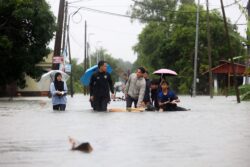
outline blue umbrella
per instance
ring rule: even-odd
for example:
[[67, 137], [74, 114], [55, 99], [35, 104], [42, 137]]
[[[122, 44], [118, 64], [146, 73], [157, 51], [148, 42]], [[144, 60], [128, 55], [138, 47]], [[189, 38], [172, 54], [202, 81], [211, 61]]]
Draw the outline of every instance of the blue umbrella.
[[[84, 74], [80, 79], [81, 83], [85, 86], [88, 86], [90, 82], [90, 77], [91, 79], [92, 74], [98, 71], [98, 65], [95, 65], [91, 67], [86, 70]], [[112, 72], [112, 68], [111, 67], [108, 63], [107, 66], [107, 72], [110, 73]]]

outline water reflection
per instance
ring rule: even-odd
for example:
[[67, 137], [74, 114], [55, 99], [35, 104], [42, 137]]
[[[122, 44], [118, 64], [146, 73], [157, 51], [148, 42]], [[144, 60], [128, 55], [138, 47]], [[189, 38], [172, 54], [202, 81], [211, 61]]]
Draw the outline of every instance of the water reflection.
[[[234, 97], [216, 97], [212, 100], [207, 97], [202, 97], [192, 98], [185, 96], [180, 97], [182, 106], [193, 110], [186, 112], [168, 112], [162, 113], [156, 112], [128, 113], [124, 112], [110, 113], [102, 113], [92, 112], [88, 101], [88, 97], [78, 95], [73, 98], [69, 98], [67, 109], [65, 112], [53, 111], [50, 99], [46, 98], [23, 98], [16, 99], [12, 102], [4, 100], [0, 100], [0, 166], [9, 166], [13, 167], [18, 166], [54, 167], [55, 166], [66, 167], [71, 166], [108, 167], [141, 167], [164, 166], [179, 167], [187, 166], [198, 167], [203, 166], [223, 167], [221, 166], [232, 167], [238, 166], [245, 167], [250, 166], [250, 160], [248, 155], [250, 154], [250, 107], [249, 102], [244, 102], [237, 104]], [[68, 142], [68, 136], [72, 136], [82, 142], [89, 141], [95, 150], [90, 154], [83, 153], [70, 150], [71, 146]], [[111, 102], [110, 107], [125, 107], [125, 103], [121, 101]]]

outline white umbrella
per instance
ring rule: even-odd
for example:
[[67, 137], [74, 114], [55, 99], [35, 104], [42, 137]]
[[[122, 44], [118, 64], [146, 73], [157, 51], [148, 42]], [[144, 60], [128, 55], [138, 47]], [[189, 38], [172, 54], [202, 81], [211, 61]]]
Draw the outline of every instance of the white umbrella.
[[40, 81], [38, 83], [39, 88], [42, 90], [49, 91], [50, 83], [54, 81], [55, 74], [59, 72], [60, 74], [61, 72], [62, 78], [63, 81], [67, 81], [67, 78], [68, 80], [70, 76], [66, 73], [60, 70], [52, 70], [42, 75]]

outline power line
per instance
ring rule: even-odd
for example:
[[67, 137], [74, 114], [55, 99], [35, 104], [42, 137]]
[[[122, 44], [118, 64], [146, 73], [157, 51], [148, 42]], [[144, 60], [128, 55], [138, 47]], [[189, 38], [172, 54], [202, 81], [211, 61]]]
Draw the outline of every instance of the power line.
[[134, 17], [132, 16], [121, 14], [110, 12], [99, 10], [86, 7], [82, 7], [70, 6], [69, 7], [79, 8], [78, 9], [77, 11], [73, 13], [72, 17], [77, 13], [78, 13], [80, 9], [84, 9], [88, 11], [92, 11], [98, 13], [110, 15], [121, 17], [132, 19], [135, 19], [145, 21], [154, 21], [158, 22], [162, 21], [158, 19], [154, 19], [150, 18], [152, 19], [144, 18]]
[[77, 1], [68, 2], [69, 4], [78, 3], [83, 1], [85, 0], [75, 0]]
[[[94, 9], [92, 8], [82, 6], [78, 7], [80, 6], [71, 6], [73, 5], [69, 6], [69, 7], [78, 8], [78, 10], [74, 12], [74, 14], [72, 15], [74, 15], [81, 9], [83, 9], [96, 12], [99, 13], [107, 14], [116, 16], [128, 18], [132, 19], [147, 20], [143, 18], [135, 18], [132, 16], [127, 15], [123, 14], [120, 14], [106, 11]], [[164, 11], [176, 13], [191, 13], [196, 14], [195, 10], [194, 12], [190, 11], [185, 11], [169, 10], [165, 9]], [[224, 8], [233, 6], [234, 5], [240, 2], [242, 0], [238, 0], [238, 1], [232, 3], [224, 6]], [[145, 6], [147, 5], [141, 2], [135, 1], [133, 2], [138, 3], [145, 5], [143, 6]], [[211, 11], [215, 10], [219, 10], [222, 8], [215, 8], [213, 9], [209, 10]], [[201, 11], [199, 12], [204, 12], [204, 13], [207, 11]]]
[[82, 49], [84, 45], [82, 43], [82, 45], [79, 43], [78, 42], [73, 35], [74, 34], [69, 33], [70, 36], [73, 40], [79, 47], [80, 48]]
[[238, 18], [235, 23], [236, 25], [242, 16], [243, 14], [243, 13], [242, 11], [240, 15]]
[[[165, 22], [162, 20], [158, 19], [146, 18], [148, 19], [142, 18], [134, 17], [127, 15], [121, 14], [105, 11], [94, 9], [86, 7], [80, 6], [82, 7], [70, 6], [68, 7], [79, 8], [73, 13], [72, 17], [79, 12], [79, 10], [83, 9], [88, 11], [104, 14], [120, 17], [128, 18], [130, 19], [134, 19], [146, 21]], [[180, 13], [186, 13], [188, 12], [180, 11], [173, 11], [177, 13], [179, 12]], [[172, 19], [171, 22], [172, 23], [173, 23], [182, 24], [180, 23], [174, 22], [176, 21]], [[247, 25], [242, 23], [243, 24], [233, 24], [236, 25]], [[194, 12], [189, 12], [187, 13], [192, 13], [197, 14]], [[201, 22], [205, 22], [205, 20], [201, 20]], [[223, 19], [220, 19], [220, 21], [223, 21]], [[227, 5], [229, 6], [229, 5], [231, 6], [232, 4]], [[203, 11], [201, 12], [205, 12], [207, 11]]]
[[98, 26], [97, 25], [89, 24], [89, 27], [91, 27], [99, 29], [106, 31], [112, 32], [113, 33], [117, 33], [121, 35], [127, 36], [128, 35], [137, 35], [137, 34], [129, 32], [124, 32], [123, 30], [123, 32], [112, 29], [109, 29]]
[[99, 13], [107, 14], [121, 17], [132, 18], [131, 16], [127, 15], [121, 14], [110, 12], [99, 10], [86, 7], [80, 6], [82, 7], [74, 6], [68, 6], [71, 7], [78, 8], [78, 9], [76, 12], [75, 11], [73, 15], [77, 13], [80, 9], [83, 9], [96, 12]]
[[247, 23], [237, 23], [239, 24], [235, 24], [235, 25], [244, 26], [242, 25], [247, 25]]
[[[171, 10], [165, 9], [164, 11], [170, 12], [181, 13], [195, 13], [196, 15], [196, 12], [182, 11]], [[239, 0], [237, 1], [236, 1], [230, 4], [224, 6], [224, 8], [230, 7], [237, 4], [241, 1], [243, 0]], [[137, 1], [135, 0], [131, 0], [136, 3], [141, 4], [144, 6], [148, 6], [148, 5], [142, 2]], [[208, 11], [218, 10], [221, 10], [221, 8], [219, 7], [217, 8], [215, 8]], [[204, 13], [207, 11], [201, 11], [199, 12], [204, 12]]]
[[[241, 1], [243, 0], [239, 0], [237, 1], [236, 1], [230, 4], [224, 6], [224, 8], [230, 7], [237, 4]], [[212, 10], [216, 9], [214, 10], [221, 10], [220, 6], [219, 8], [215, 8]]]

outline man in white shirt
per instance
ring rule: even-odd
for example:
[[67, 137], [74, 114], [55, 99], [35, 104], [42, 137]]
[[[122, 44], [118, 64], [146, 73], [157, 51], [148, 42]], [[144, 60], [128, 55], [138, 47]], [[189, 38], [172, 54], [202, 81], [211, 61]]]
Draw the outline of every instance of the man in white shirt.
[[146, 84], [146, 82], [143, 76], [144, 76], [145, 70], [143, 67], [139, 67], [136, 72], [137, 73], [133, 73], [130, 75], [126, 84], [125, 92], [126, 98], [126, 107], [129, 108], [133, 105], [131, 104], [134, 103], [134, 107], [141, 107], [143, 104], [143, 100], [145, 92]]

